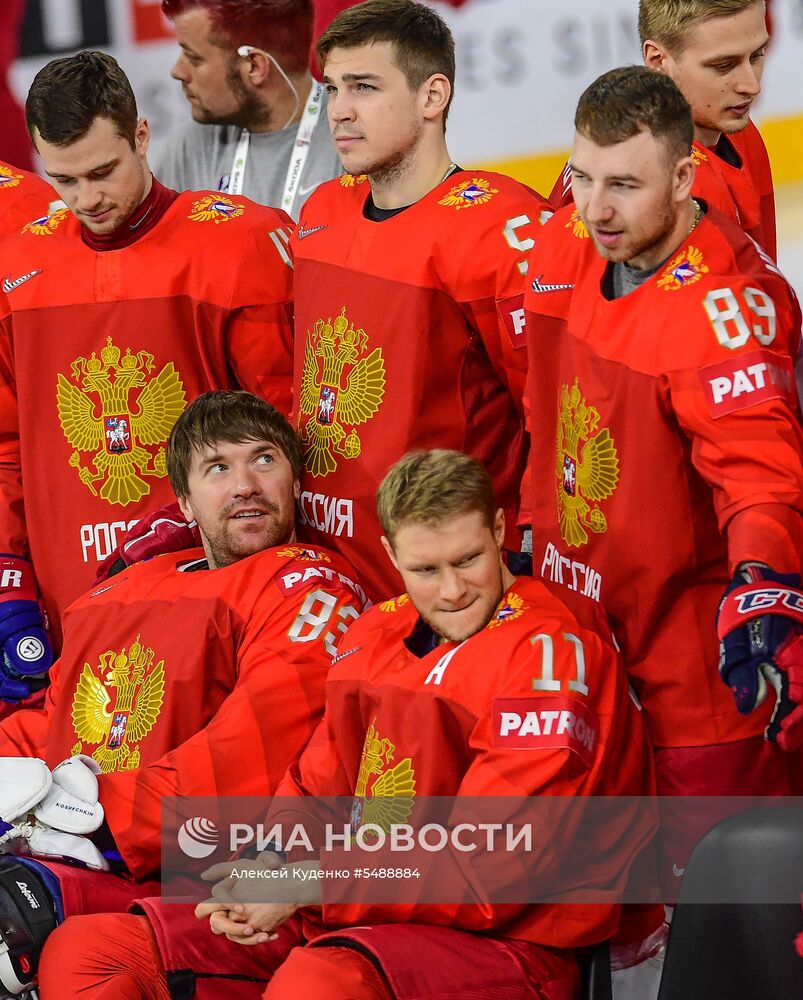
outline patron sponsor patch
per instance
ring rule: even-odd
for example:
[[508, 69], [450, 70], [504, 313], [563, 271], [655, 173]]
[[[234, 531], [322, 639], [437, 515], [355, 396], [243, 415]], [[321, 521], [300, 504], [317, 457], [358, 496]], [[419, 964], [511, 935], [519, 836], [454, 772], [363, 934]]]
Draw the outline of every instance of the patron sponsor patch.
[[358, 598], [364, 607], [369, 603], [362, 587], [345, 575], [338, 572], [329, 566], [322, 565], [312, 566], [312, 565], [302, 570], [296, 570], [278, 575], [274, 581], [282, 594], [290, 596], [304, 589], [309, 585], [310, 581], [323, 583], [339, 581], [351, 590]]
[[791, 359], [763, 351], [756, 351], [740, 355], [729, 361], [702, 369], [699, 374], [711, 414], [716, 419], [727, 414], [773, 398], [783, 398], [794, 404], [796, 399], [795, 377]]
[[579, 700], [566, 697], [527, 697], [529, 698], [493, 699], [493, 746], [502, 749], [569, 749], [576, 753], [588, 768], [592, 764], [596, 753], [599, 736], [599, 722], [595, 713]]
[[523, 293], [498, 302], [497, 307], [513, 348], [518, 349], [526, 347], [526, 338], [524, 298]]

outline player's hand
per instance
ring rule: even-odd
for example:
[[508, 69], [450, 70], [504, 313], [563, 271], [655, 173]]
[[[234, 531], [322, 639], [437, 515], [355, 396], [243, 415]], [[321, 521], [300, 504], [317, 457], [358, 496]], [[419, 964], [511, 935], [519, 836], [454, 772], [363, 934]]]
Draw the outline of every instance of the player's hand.
[[203, 873], [202, 877], [208, 881], [219, 879], [212, 891], [213, 899], [196, 905], [195, 914], [198, 919], [209, 919], [210, 928], [214, 934], [223, 934], [231, 941], [248, 945], [261, 944], [275, 939], [278, 935], [272, 931], [292, 916], [298, 908], [297, 903], [267, 902], [241, 902], [242, 897], [253, 895], [264, 898], [266, 891], [266, 883], [248, 876], [250, 872], [263, 868], [273, 869], [282, 867], [284, 863], [278, 853], [267, 851], [252, 861], [226, 862], [215, 865]]
[[196, 522], [187, 522], [177, 503], [171, 503], [145, 516], [130, 529], [120, 546], [103, 561], [98, 568], [95, 580], [95, 585], [129, 566], [155, 557], [161, 554], [201, 546], [201, 536]]
[[47, 685], [47, 672], [54, 661], [46, 623], [39, 604], [38, 588], [30, 561], [14, 555], [1, 555], [0, 560], [0, 700], [14, 704]]
[[769, 681], [776, 693], [775, 709], [765, 733], [767, 739], [776, 742], [783, 750], [792, 751], [803, 745], [803, 593], [799, 574], [780, 574], [761, 564], [748, 564], [738, 570], [721, 599], [717, 619], [717, 628], [720, 641], [720, 676], [733, 692], [738, 711], [746, 715], [763, 702]]
[[235, 943], [246, 945], [255, 945], [278, 939], [277, 929], [297, 911], [298, 906], [290, 903], [252, 903], [250, 904], [238, 904], [228, 911], [216, 910], [211, 913], [209, 918], [211, 931], [216, 934], [222, 934]]
[[275, 869], [281, 867], [284, 863], [282, 856], [274, 851], [264, 851], [254, 859], [244, 859], [219, 863], [212, 866], [201, 874], [201, 878], [216, 883], [212, 889], [212, 895], [214, 899], [222, 903], [233, 903], [238, 901], [234, 891], [241, 885], [255, 884], [255, 878], [248, 873], [261, 869]]

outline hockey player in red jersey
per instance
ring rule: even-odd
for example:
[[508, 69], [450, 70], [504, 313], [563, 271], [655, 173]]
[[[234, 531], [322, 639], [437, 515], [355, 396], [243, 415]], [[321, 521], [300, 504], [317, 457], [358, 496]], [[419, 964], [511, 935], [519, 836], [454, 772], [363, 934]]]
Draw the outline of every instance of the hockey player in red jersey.
[[[385, 547], [408, 592], [371, 609], [347, 631], [328, 679], [326, 718], [280, 787], [281, 811], [303, 796], [343, 795], [369, 805], [373, 796], [467, 796], [605, 796], [649, 794], [652, 787], [651, 754], [617, 654], [604, 635], [582, 627], [559, 599], [533, 578], [514, 578], [500, 558], [506, 528], [487, 474], [475, 460], [453, 451], [409, 453], [389, 471], [377, 496]], [[267, 979], [266, 1000], [300, 996], [351, 1000], [470, 995], [572, 1000], [579, 980], [572, 949], [614, 936], [621, 908], [590, 891], [598, 905], [375, 904], [360, 901], [359, 882], [330, 903], [326, 895], [299, 910], [289, 903], [245, 902], [232, 879], [215, 887], [216, 902], [198, 905], [197, 916], [208, 917], [216, 938], [179, 908], [150, 899], [143, 904], [157, 936], [149, 939], [137, 917], [101, 917], [70, 920], [54, 937], [42, 975], [78, 986], [88, 999], [135, 979], [141, 997], [159, 997], [157, 983], [182, 971], [195, 997], [258, 997]], [[550, 879], [572, 836], [527, 859], [534, 881]], [[104, 942], [103, 975], [89, 952], [77, 954], [75, 944], [89, 935]], [[568, 712], [573, 725], [527, 729], [523, 720]], [[591, 856], [616, 849], [605, 830], [595, 829]], [[626, 828], [622, 843], [643, 845], [652, 828]], [[469, 885], [455, 870], [455, 902], [472, 897]], [[120, 945], [124, 929], [131, 928], [141, 952]]]
[[[290, 224], [282, 212], [216, 194], [171, 192], [154, 180], [147, 166], [148, 125], [138, 114], [129, 82], [111, 56], [92, 52], [50, 62], [36, 77], [28, 97], [27, 119], [47, 172], [68, 207], [30, 220], [21, 234], [4, 241], [2, 254], [6, 276], [0, 300], [0, 546], [32, 601], [38, 582], [58, 647], [61, 611], [93, 581], [97, 565], [142, 513], [171, 499], [165, 465], [165, 445], [170, 429], [190, 398], [209, 388], [249, 387], [287, 413], [290, 403], [291, 335], [291, 270], [286, 249]], [[4, 603], [0, 603], [0, 639], [7, 654], [20, 633], [5, 628]], [[17, 592], [3, 582], [1, 598], [16, 599]]]
[[[20, 710], [0, 724], [2, 844], [22, 836], [34, 857], [77, 857], [97, 869], [106, 867], [105, 858], [121, 858], [125, 878], [28, 861], [27, 878], [52, 883], [54, 873], [61, 880], [56, 903], [66, 913], [109, 908], [109, 893], [122, 909], [144, 889], [137, 883], [154, 878], [161, 865], [161, 800], [170, 795], [270, 795], [311, 734], [322, 711], [324, 682], [337, 640], [365, 605], [349, 564], [325, 550], [301, 547], [295, 541], [294, 508], [300, 465], [299, 445], [287, 420], [265, 402], [245, 392], [224, 391], [201, 395], [177, 422], [169, 443], [168, 471], [184, 513], [198, 522], [204, 548], [169, 554], [124, 570], [76, 601], [65, 614], [65, 639], [43, 710]], [[16, 766], [30, 768], [32, 761], [9, 758], [39, 758], [42, 798], [8, 811]], [[23, 937], [5, 938], [17, 976], [35, 966], [38, 948], [25, 944]], [[0, 888], [4, 909], [19, 902], [6, 875], [18, 863], [5, 854], [0, 861]], [[0, 981], [12, 990], [8, 962], [0, 958]], [[29, 778], [25, 798], [35, 800], [36, 780]]]
[[305, 451], [300, 505], [306, 537], [333, 545], [354, 563], [371, 597], [389, 597], [396, 583], [381, 550], [372, 497], [389, 464], [412, 447], [439, 445], [462, 449], [480, 458], [487, 466], [511, 526], [515, 525], [518, 479], [525, 463], [526, 447], [522, 403], [526, 355], [521, 306], [526, 252], [531, 248], [546, 202], [507, 176], [462, 169], [452, 162], [443, 135], [454, 80], [454, 42], [443, 20], [426, 5], [405, 0], [370, 0], [340, 14], [320, 38], [318, 52], [329, 97], [328, 120], [346, 175], [319, 187], [305, 206], [293, 245], [296, 285], [294, 407]]
[[[800, 311], [793, 291], [770, 259], [726, 217], [691, 199], [695, 163], [687, 153], [692, 128], [689, 107], [670, 78], [633, 67], [605, 73], [579, 100], [572, 162], [575, 213], [568, 207], [550, 219], [530, 260], [530, 285], [526, 298], [533, 442], [530, 478], [535, 572], [581, 604], [600, 602], [608, 613], [657, 747], [659, 792], [734, 795], [793, 793], [801, 770], [795, 750], [803, 741], [803, 596], [799, 589], [803, 542], [803, 444], [793, 370], [800, 342]], [[720, 601], [721, 675], [715, 622]], [[765, 698], [768, 682], [778, 690], [775, 698]]]
[[[777, 256], [776, 219], [773, 183], [769, 160], [763, 140], [750, 116], [752, 105], [759, 94], [769, 36], [765, 23], [765, 0], [639, 0], [639, 29], [646, 66], [671, 76], [691, 106], [694, 125], [692, 152], [697, 168], [692, 194], [735, 220], [774, 260]], [[571, 203], [571, 170], [568, 165], [549, 197], [555, 208]]]
[[[0, 239], [8, 235], [20, 232], [25, 225], [35, 218], [47, 215], [50, 203], [57, 201], [58, 197], [53, 189], [35, 174], [15, 167], [0, 160]], [[6, 285], [12, 286], [13, 276], [6, 272], [3, 276]]]

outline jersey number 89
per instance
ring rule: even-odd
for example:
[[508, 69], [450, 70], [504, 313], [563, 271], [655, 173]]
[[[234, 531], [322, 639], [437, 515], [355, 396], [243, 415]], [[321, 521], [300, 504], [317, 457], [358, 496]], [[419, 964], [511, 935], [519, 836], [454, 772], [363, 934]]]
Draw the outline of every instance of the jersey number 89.
[[[774, 341], [776, 334], [776, 309], [771, 297], [762, 290], [748, 287], [743, 290], [743, 303], [730, 287], [711, 290], [705, 297], [704, 306], [715, 331], [719, 344], [731, 350], [735, 350], [744, 346], [752, 334], [761, 345], [768, 346]], [[752, 315], [745, 318], [745, 312], [749, 310]], [[755, 318], [759, 319], [757, 323], [747, 322]]]

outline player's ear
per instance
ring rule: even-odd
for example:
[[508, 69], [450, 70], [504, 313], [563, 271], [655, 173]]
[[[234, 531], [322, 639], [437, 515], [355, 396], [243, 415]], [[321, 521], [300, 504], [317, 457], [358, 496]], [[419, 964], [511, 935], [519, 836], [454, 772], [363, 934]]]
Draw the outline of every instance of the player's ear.
[[195, 520], [195, 516], [187, 497], [177, 497], [177, 501], [182, 514], [188, 522]]
[[505, 535], [505, 517], [503, 509], [499, 508], [496, 512], [494, 520], [493, 531], [494, 537], [498, 547], [501, 548], [503, 544]]
[[692, 157], [685, 157], [678, 161], [675, 167], [674, 186], [675, 190], [674, 195], [676, 201], [685, 201], [691, 194], [693, 184], [696, 171], [696, 164]]
[[451, 95], [451, 84], [445, 75], [437, 73], [432, 75], [428, 80], [423, 83], [419, 92], [423, 103], [423, 116], [427, 119], [434, 119], [444, 114], [448, 106]]
[[299, 479], [295, 479], [293, 485], [293, 495], [296, 502], [299, 500], [300, 494], [300, 483]]
[[648, 39], [643, 42], [642, 49], [643, 61], [646, 67], [652, 70], [667, 73], [667, 53], [663, 46], [651, 39]]
[[392, 545], [386, 536], [382, 535], [380, 540], [382, 545], [395, 569], [400, 570], [396, 557]]
[[150, 129], [146, 118], [143, 117], [138, 119], [134, 135], [135, 149], [136, 153], [143, 158], [146, 155], [150, 141]]

